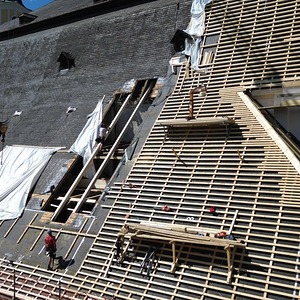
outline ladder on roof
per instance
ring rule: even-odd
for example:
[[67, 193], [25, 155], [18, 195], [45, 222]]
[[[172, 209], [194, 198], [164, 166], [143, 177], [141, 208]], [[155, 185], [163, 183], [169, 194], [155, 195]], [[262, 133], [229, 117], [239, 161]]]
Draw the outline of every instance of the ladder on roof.
[[[152, 90], [155, 83], [151, 82], [148, 87], [144, 92], [139, 102], [134, 110], [131, 115], [117, 139], [106, 156], [104, 160], [101, 165], [81, 196], [72, 212], [73, 213], [77, 213], [85, 202], [87, 201], [87, 198], [98, 178], [115, 152], [123, 137], [131, 123], [138, 110], [148, 96]], [[82, 169], [67, 192], [64, 197], [61, 198], [61, 201], [54, 213], [50, 221], [55, 221], [58, 216], [69, 203], [72, 199], [71, 197], [73, 193], [79, 184], [83, 177], [87, 169], [93, 161], [95, 157], [102, 147], [101, 142], [95, 148], [91, 156]], [[132, 96], [132, 93], [127, 96], [127, 97], [116, 115], [109, 126], [106, 136], [107, 137], [114, 127], [121, 116]]]
[[[90, 157], [80, 172], [67, 192], [64, 197], [61, 198], [61, 201], [59, 205], [55, 211], [51, 219], [51, 221], [55, 221], [55, 220], [64, 208], [70, 201], [73, 193], [80, 183], [86, 171], [89, 167], [93, 161], [98, 152], [102, 149], [102, 143], [99, 143], [95, 148], [92, 153]], [[123, 104], [113, 120], [112, 121], [110, 125], [105, 138], [107, 137], [116, 124], [121, 115], [128, 103], [130, 99], [132, 94], [129, 94], [125, 100]], [[109, 107], [105, 109], [107, 113], [108, 110], [113, 103], [113, 100], [109, 102]]]
[[134, 117], [141, 106], [152, 90], [155, 83], [151, 82], [149, 86], [145, 92], [129, 118], [122, 131], [121, 132], [105, 158], [88, 186], [75, 207], [73, 210], [73, 213], [77, 213], [85, 202], [90, 191], [100, 175], [103, 171], [112, 156], [116, 150], [126, 132], [130, 125]]

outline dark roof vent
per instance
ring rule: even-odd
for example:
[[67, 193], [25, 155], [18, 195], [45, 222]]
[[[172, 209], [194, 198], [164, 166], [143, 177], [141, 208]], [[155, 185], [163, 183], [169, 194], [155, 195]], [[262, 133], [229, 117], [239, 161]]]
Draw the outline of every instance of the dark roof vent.
[[61, 64], [60, 65], [59, 70], [67, 70], [73, 68], [71, 67], [75, 67], [75, 57], [71, 54], [67, 52], [61, 52], [61, 53], [57, 61]]
[[37, 16], [30, 14], [26, 13], [22, 13], [18, 18], [19, 18], [20, 25], [25, 24], [27, 24], [31, 22], [37, 18]]

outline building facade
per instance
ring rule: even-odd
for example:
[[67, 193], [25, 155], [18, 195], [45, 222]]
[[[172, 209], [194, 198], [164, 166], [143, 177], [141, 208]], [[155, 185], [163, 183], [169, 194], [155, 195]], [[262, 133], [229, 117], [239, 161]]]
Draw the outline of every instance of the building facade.
[[1, 13], [0, 18], [0, 24], [6, 23], [7, 22], [15, 18], [24, 13], [29, 13], [29, 10], [24, 7], [21, 2], [22, 1], [11, 1], [4, 0], [0, 1], [0, 9]]

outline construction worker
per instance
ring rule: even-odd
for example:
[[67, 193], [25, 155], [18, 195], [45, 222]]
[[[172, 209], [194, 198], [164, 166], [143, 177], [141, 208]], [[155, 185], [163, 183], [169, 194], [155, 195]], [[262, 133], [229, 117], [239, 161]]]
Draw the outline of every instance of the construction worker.
[[100, 128], [99, 131], [99, 137], [97, 137], [95, 141], [98, 143], [102, 143], [102, 145], [104, 141], [106, 136], [107, 131], [107, 127], [106, 125], [102, 123]]
[[53, 270], [54, 266], [54, 260], [56, 257], [56, 251], [57, 249], [56, 244], [56, 240], [52, 233], [52, 229], [48, 229], [47, 232], [48, 235], [46, 236], [45, 241], [45, 246], [46, 254], [47, 254], [49, 258], [48, 265], [48, 270]]

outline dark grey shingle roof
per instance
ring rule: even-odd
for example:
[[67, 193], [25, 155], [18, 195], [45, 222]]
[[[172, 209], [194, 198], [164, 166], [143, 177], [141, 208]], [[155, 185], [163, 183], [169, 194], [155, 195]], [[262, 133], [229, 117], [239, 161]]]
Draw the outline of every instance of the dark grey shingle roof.
[[70, 12], [88, 7], [95, 5], [94, 4], [93, 0], [55, 0], [47, 5], [40, 8], [34, 11], [34, 14], [38, 15], [39, 20], [43, 19], [56, 16], [65, 14]]
[[[58, 16], [66, 14], [71, 12], [89, 7], [95, 5], [93, 0], [54, 0], [54, 1], [38, 9], [31, 12], [31, 13], [38, 17], [30, 23], [39, 22], [43, 20], [54, 18]], [[1, 25], [0, 28], [0, 32], [6, 31], [20, 26], [18, 18]]]
[[[127, 9], [112, 11], [106, 14], [85, 19], [62, 26], [55, 27], [14, 37], [9, 40], [1, 41], [0, 63], [3, 69], [3, 78], [8, 79], [0, 83], [0, 106], [4, 108], [0, 112], [3, 117], [2, 121], [16, 110], [23, 110], [22, 116], [14, 118], [10, 122], [6, 138], [6, 145], [19, 144], [42, 146], [55, 146], [70, 147], [86, 123], [86, 116], [91, 113], [100, 99], [105, 95], [106, 102], [112, 97], [114, 92], [130, 79], [143, 79], [166, 76], [168, 63], [173, 51], [172, 46], [169, 42], [174, 34], [174, 18], [176, 7], [176, 0], [151, 1], [146, 5], [133, 6]], [[72, 68], [65, 74], [60, 74], [58, 58], [63, 51], [74, 55], [76, 67]], [[66, 111], [70, 105], [79, 108], [67, 118]], [[56, 0], [57, 4], [62, 1]]]

